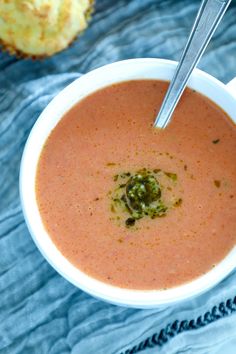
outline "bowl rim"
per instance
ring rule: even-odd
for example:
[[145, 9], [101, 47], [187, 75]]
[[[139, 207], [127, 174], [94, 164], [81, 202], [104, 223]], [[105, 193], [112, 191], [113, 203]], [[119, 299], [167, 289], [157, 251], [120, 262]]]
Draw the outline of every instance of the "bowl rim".
[[[21, 203], [24, 216], [27, 226], [34, 241], [43, 256], [55, 270], [70, 282], [84, 291], [96, 297], [115, 304], [138, 308], [153, 308], [162, 305], [166, 305], [190, 298], [206, 291], [218, 283], [235, 268], [236, 262], [236, 246], [231, 250], [223, 260], [212, 269], [203, 275], [187, 283], [165, 290], [140, 290], [120, 288], [103, 282], [88, 275], [76, 267], [66, 259], [52, 241], [44, 227], [37, 206], [34, 187], [35, 179], [32, 180], [32, 176], [36, 174], [36, 170], [39, 156], [41, 150], [33, 151], [40, 145], [42, 147], [53, 128], [63, 116], [66, 111], [88, 94], [84, 88], [89, 81], [91, 83], [96, 81], [98, 77], [114, 73], [127, 76], [127, 79], [116, 80], [115, 82], [128, 81], [134, 79], [129, 77], [124, 73], [128, 69], [132, 72], [137, 67], [162, 69], [168, 71], [170, 76], [173, 75], [177, 62], [164, 59], [150, 58], [138, 58], [119, 61], [111, 64], [106, 65], [91, 71], [75, 80], [56, 95], [42, 112], [33, 127], [26, 142], [21, 162], [20, 169], [19, 187]], [[197, 82], [209, 83], [212, 88], [212, 92], [217, 88], [229, 98], [234, 106], [234, 111], [236, 111], [236, 102], [235, 98], [223, 83], [210, 75], [198, 69], [195, 69], [189, 82], [188, 86], [194, 88], [198, 91], [204, 94], [202, 89], [197, 89]], [[67, 107], [64, 99], [70, 97], [73, 91], [81, 89], [76, 101], [71, 100]], [[49, 128], [49, 117], [55, 109], [57, 112], [59, 105], [62, 110], [56, 114], [58, 118]], [[100, 85], [89, 93], [96, 92], [98, 89], [110, 85], [108, 84]], [[231, 118], [236, 121], [236, 115], [232, 111]], [[216, 103], [222, 107], [218, 100]], [[143, 78], [143, 74], [140, 74], [140, 78]]]

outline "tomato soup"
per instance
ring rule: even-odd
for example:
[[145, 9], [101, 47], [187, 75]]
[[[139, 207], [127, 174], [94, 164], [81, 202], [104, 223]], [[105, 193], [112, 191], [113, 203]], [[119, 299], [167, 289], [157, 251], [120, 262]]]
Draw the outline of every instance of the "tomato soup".
[[37, 202], [43, 223], [52, 240], [61, 253], [73, 264], [87, 274], [102, 281], [119, 287], [133, 289], [165, 289], [188, 282], [204, 274], [221, 261], [234, 246], [236, 239], [236, 168], [235, 164], [236, 150], [236, 134], [235, 125], [224, 111], [204, 96], [188, 88], [185, 92], [167, 128], [161, 131], [152, 126], [168, 86], [168, 82], [153, 80], [136, 80], [116, 84], [97, 91], [81, 101], [68, 111], [50, 134], [42, 151], [37, 170], [36, 187]]

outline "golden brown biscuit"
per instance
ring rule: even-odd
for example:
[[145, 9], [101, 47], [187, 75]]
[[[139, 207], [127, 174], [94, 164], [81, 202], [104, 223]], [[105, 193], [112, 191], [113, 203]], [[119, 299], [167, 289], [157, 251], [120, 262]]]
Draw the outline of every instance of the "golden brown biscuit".
[[90, 15], [93, 1], [89, 0], [0, 0], [0, 40], [4, 49], [8, 50], [11, 54], [17, 54], [34, 57], [43, 57], [50, 56], [66, 48], [74, 39], [77, 35], [87, 27], [87, 21]]

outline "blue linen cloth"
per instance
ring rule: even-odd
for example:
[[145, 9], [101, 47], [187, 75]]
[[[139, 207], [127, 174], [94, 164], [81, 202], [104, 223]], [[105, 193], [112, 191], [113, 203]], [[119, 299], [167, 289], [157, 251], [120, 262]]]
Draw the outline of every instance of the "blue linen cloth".
[[[53, 97], [64, 87], [80, 75], [96, 67], [118, 60], [137, 57], [158, 57], [178, 60], [200, 1], [178, 0], [113, 1], [105, 0], [98, 0], [95, 14], [89, 28], [84, 35], [67, 50], [51, 58], [41, 61], [19, 60], [4, 53], [0, 53], [0, 307], [0, 353], [61, 354], [73, 353], [86, 354], [109, 354], [124, 353], [128, 354], [142, 352], [167, 354], [185, 353], [210, 354], [232, 354], [236, 352], [236, 271], [231, 274], [213, 289], [194, 299], [176, 305], [153, 310], [139, 310], [119, 307], [97, 300], [76, 288], [61, 277], [43, 258], [32, 241], [24, 221], [19, 201], [18, 184], [19, 166], [24, 144], [31, 129], [39, 114]], [[199, 66], [208, 72], [225, 82], [236, 76], [236, 4], [234, 0]]]

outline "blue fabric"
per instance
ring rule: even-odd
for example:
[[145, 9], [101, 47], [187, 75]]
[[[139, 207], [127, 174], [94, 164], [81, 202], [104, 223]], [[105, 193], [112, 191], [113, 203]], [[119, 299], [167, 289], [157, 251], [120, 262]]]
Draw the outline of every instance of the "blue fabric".
[[[0, 53], [0, 306], [0, 353], [60, 354], [75, 353], [88, 354], [92, 353], [101, 354], [134, 353], [143, 350], [148, 353], [172, 354], [176, 353], [219, 354], [223, 352], [230, 354], [236, 353], [236, 272], [230, 275], [212, 290], [192, 300], [173, 306], [152, 310], [136, 310], [111, 305], [93, 298], [73, 286], [56, 273], [40, 254], [33, 242], [26, 227], [20, 207], [18, 189], [18, 178], [20, 161], [24, 145], [31, 128], [42, 110], [60, 90], [80, 75], [94, 68], [117, 60], [138, 57], [158, 57], [178, 60], [200, 1], [178, 0], [138, 0], [124, 1], [98, 0], [96, 12], [89, 28], [84, 35], [67, 50], [49, 59], [41, 61], [19, 60], [4, 53]], [[236, 76], [236, 3], [234, 0], [199, 66], [208, 72], [225, 82]]]

